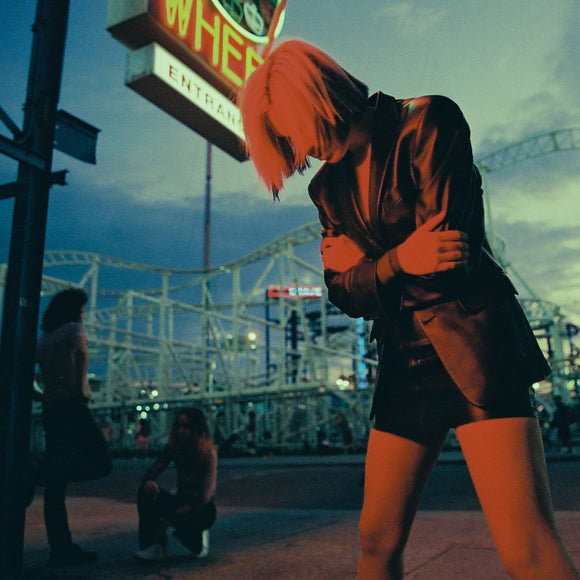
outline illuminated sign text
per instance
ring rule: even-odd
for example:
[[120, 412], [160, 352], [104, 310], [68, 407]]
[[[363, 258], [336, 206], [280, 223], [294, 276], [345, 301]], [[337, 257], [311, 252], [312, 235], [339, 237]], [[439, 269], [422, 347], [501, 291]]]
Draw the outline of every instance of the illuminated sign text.
[[[214, 143], [234, 156], [240, 159], [244, 158], [239, 139], [244, 138], [239, 110], [233, 103], [206, 81], [157, 44], [152, 44], [130, 53], [127, 62], [126, 84], [159, 106], [170, 107], [175, 117], [188, 126], [203, 135], [212, 134]], [[194, 104], [195, 108], [186, 106]]]
[[323, 295], [322, 286], [293, 286], [283, 287], [281, 292], [280, 286], [269, 286], [267, 293], [267, 298], [291, 298], [295, 299], [299, 298], [306, 299], [320, 299]]

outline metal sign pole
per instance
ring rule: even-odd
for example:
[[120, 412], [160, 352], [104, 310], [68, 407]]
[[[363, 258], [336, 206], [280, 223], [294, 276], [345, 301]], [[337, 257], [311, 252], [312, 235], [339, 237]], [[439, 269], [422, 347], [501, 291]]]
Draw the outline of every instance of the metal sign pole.
[[26, 192], [17, 196], [15, 202], [7, 284], [3, 314], [3, 329], [0, 350], [2, 402], [7, 404], [2, 418], [6, 420], [1, 449], [1, 470], [0, 577], [10, 580], [21, 576], [25, 512], [23, 487], [29, 451], [32, 393], [44, 249], [55, 127], [61, 80], [69, 7], [69, 0], [38, 0], [34, 32], [34, 43], [31, 58], [22, 142], [26, 148], [40, 157], [44, 162], [43, 169], [21, 162], [18, 179], [26, 184]]
[[211, 190], [212, 168], [212, 144], [208, 139], [207, 143], [206, 156], [206, 176], [205, 199], [205, 209], [204, 232], [204, 269], [209, 269], [211, 261], [210, 257], [211, 223]]

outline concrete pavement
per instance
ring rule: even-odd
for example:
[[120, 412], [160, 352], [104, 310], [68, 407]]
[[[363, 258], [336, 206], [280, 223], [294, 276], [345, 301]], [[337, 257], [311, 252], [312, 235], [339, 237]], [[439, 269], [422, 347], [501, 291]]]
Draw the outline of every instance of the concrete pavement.
[[[71, 527], [76, 542], [85, 548], [97, 551], [100, 556], [99, 562], [81, 567], [47, 568], [48, 552], [42, 514], [42, 498], [37, 496], [27, 512], [23, 578], [42, 580], [71, 579], [79, 580], [186, 579], [263, 580], [279, 579], [314, 580], [354, 578], [359, 554], [357, 527], [359, 511], [349, 510], [276, 509], [220, 507], [218, 498], [219, 517], [211, 532], [211, 549], [208, 559], [196, 560], [170, 536], [167, 561], [144, 565], [132, 558], [136, 545], [137, 514], [134, 503], [101, 497], [72, 497], [67, 500]], [[494, 548], [481, 511], [446, 511], [419, 511], [406, 552], [406, 578], [414, 580], [500, 580], [507, 578]], [[267, 460], [258, 458], [221, 460], [232, 465], [266, 466], [345, 462], [363, 464], [363, 456], [330, 456], [326, 457], [277, 457]], [[557, 518], [563, 537], [576, 563], [580, 563], [580, 511], [559, 511]], [[460, 452], [446, 452], [440, 461], [463, 461]], [[561, 455], [549, 459], [579, 459]]]

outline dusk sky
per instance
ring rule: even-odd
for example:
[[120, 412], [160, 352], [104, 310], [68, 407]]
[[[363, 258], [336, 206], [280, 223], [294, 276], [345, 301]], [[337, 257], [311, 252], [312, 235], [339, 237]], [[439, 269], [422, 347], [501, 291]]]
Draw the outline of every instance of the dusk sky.
[[[402, 98], [431, 94], [446, 94], [458, 103], [470, 124], [476, 159], [544, 132], [580, 127], [580, 2], [573, 0], [490, 0], [328, 1], [288, 0], [286, 21], [280, 38], [300, 37], [324, 48], [371, 88]], [[124, 85], [126, 49], [106, 31], [107, 0], [71, 1], [60, 108], [99, 128], [97, 165], [87, 165], [56, 151], [52, 170], [68, 169], [68, 186], [52, 188], [46, 248], [90, 251], [143, 263], [174, 268], [200, 268], [203, 263], [203, 225], [206, 143], [203, 139]], [[580, 324], [580, 149], [548, 154], [489, 174], [489, 192], [495, 231], [506, 241], [505, 257], [539, 297], [557, 303], [571, 320]], [[317, 219], [305, 189], [316, 165], [304, 176], [290, 179], [277, 205], [257, 180], [251, 162], [240, 163], [214, 147], [212, 191], [212, 266], [236, 260], [285, 232]], [[21, 127], [36, 0], [4, 1], [0, 29], [0, 104]], [[0, 203], [0, 263], [7, 261], [13, 202], [4, 199]], [[17, 162], [3, 156], [0, 160], [0, 184], [16, 180]], [[9, 131], [2, 125], [0, 133], [9, 138]]]

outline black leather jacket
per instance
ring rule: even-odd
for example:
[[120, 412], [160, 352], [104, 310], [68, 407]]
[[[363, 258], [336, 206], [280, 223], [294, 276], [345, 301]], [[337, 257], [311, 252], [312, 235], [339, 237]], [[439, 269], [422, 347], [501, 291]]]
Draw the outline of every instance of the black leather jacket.
[[[337, 164], [325, 164], [310, 182], [309, 193], [319, 212], [323, 236], [347, 235], [364, 251], [366, 258], [345, 272], [324, 271], [329, 300], [350, 316], [375, 320], [375, 336], [387, 331], [401, 308], [412, 309], [448, 371], [467, 397], [476, 404], [485, 405], [508, 391], [544, 378], [551, 372], [515, 297], [516, 289], [494, 257], [485, 235], [481, 177], [473, 162], [469, 128], [458, 106], [445, 96], [427, 96], [402, 101], [378, 92], [369, 99], [374, 112], [369, 189], [370, 217], [366, 221], [359, 207], [354, 163], [348, 155]], [[444, 209], [446, 217], [443, 226], [469, 234], [470, 263], [467, 269], [426, 276], [414, 276], [392, 269], [383, 285], [377, 279], [377, 259], [387, 252], [391, 252], [425, 222]]]

